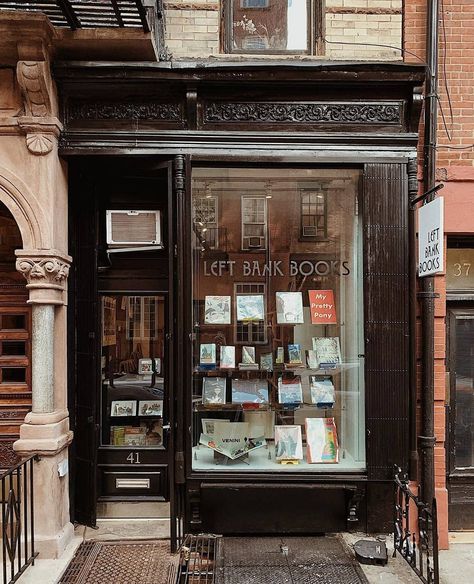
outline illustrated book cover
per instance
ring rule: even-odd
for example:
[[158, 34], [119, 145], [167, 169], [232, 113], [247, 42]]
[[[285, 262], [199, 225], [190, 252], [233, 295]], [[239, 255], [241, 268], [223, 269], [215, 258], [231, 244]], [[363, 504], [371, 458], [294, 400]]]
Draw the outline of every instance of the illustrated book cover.
[[306, 452], [308, 463], [338, 463], [339, 452], [336, 425], [334, 418], [306, 418], [305, 422], [307, 447]]
[[265, 380], [248, 380], [232, 379], [232, 403], [268, 403], [269, 399], [268, 382]]
[[203, 380], [203, 392], [202, 396], [203, 404], [226, 404], [226, 378], [214, 377], [204, 377]]
[[331, 377], [327, 376], [310, 376], [310, 395], [311, 403], [323, 408], [330, 408], [334, 407], [336, 397], [335, 390]]
[[266, 445], [266, 439], [262, 436], [254, 438], [250, 438], [250, 430], [248, 422], [224, 422], [220, 421], [214, 423], [214, 434], [211, 436], [205, 434], [201, 434], [200, 439], [200, 443], [217, 452], [226, 456], [232, 460], [239, 458], [258, 448], [260, 448]]
[[313, 337], [312, 341], [313, 345], [313, 349], [316, 353], [320, 368], [334, 368], [340, 366], [342, 361], [341, 356], [339, 337]]
[[138, 366], [138, 374], [143, 375], [150, 375], [153, 373], [159, 374], [161, 371], [161, 358], [140, 358]]
[[213, 343], [209, 343], [205, 344], [200, 344], [200, 365], [206, 367], [215, 367], [216, 363], [216, 345]]
[[337, 320], [334, 296], [334, 292], [331, 290], [309, 290], [308, 293], [309, 297], [311, 320], [311, 324], [336, 324]]
[[301, 365], [302, 363], [302, 356], [301, 345], [299, 344], [289, 344], [288, 347], [288, 352], [289, 364], [294, 365]]
[[235, 346], [225, 345], [220, 346], [220, 368], [224, 369], [225, 368], [231, 368], [229, 369], [235, 368]]
[[296, 376], [288, 377], [281, 376], [278, 380], [278, 400], [280, 404], [290, 404], [301, 403], [303, 400], [301, 379], [300, 376]]
[[138, 408], [138, 416], [163, 416], [163, 400], [143, 400], [139, 401]]
[[302, 293], [300, 292], [276, 292], [277, 324], [300, 324], [304, 323]]
[[236, 315], [238, 321], [255, 321], [264, 320], [265, 316], [264, 299], [264, 295], [259, 294], [255, 295], [238, 294], [236, 297]]
[[135, 416], [137, 403], [135, 400], [117, 400], [111, 402], [111, 417], [120, 417]]
[[242, 364], [254, 364], [256, 363], [255, 358], [255, 347], [251, 346], [243, 346], [242, 349]]
[[205, 324], [231, 324], [231, 296], [205, 296]]
[[301, 460], [303, 456], [301, 425], [275, 425], [275, 456], [276, 460]]
[[266, 371], [273, 371], [273, 357], [272, 353], [265, 353], [260, 356], [260, 369]]

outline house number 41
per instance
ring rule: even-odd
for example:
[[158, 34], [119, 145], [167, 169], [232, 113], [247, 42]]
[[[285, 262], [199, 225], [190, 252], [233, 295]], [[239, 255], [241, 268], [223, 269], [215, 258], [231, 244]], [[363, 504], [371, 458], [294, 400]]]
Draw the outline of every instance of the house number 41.
[[127, 458], [127, 462], [128, 461], [132, 464], [140, 464], [139, 453], [140, 452], [131, 452]]

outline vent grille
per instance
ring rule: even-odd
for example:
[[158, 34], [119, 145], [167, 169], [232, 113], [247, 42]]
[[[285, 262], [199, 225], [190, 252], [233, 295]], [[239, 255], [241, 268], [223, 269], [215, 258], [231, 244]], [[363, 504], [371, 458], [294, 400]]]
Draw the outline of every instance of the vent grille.
[[114, 210], [112, 211], [107, 211], [107, 244], [111, 246], [136, 245], [161, 245], [160, 215], [160, 211], [132, 211]]

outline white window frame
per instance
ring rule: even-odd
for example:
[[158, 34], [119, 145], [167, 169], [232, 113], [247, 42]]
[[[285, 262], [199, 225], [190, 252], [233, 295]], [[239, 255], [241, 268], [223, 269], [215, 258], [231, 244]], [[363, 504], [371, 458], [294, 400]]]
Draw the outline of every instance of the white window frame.
[[[212, 243], [208, 244], [209, 249], [215, 249], [219, 247], [219, 231], [218, 214], [219, 210], [218, 199], [216, 195], [201, 195], [193, 197], [193, 221], [205, 240], [206, 229], [214, 229], [214, 235]], [[203, 221], [199, 218], [196, 217], [197, 206], [203, 202], [207, 203], [212, 202], [214, 203], [215, 222], [207, 221]]]
[[[156, 296], [127, 296], [126, 313], [126, 340], [134, 340], [138, 339], [143, 340], [158, 340], [158, 304]], [[154, 330], [155, 334], [151, 336], [147, 332], [147, 330], [145, 314], [145, 300], [148, 299], [155, 304], [154, 325]], [[130, 323], [131, 319], [130, 315], [132, 311], [132, 302], [136, 302], [136, 299], [139, 299], [140, 313], [138, 320], [134, 314], [133, 316], [133, 335], [131, 330]], [[151, 321], [147, 323], [150, 324]]]
[[[267, 246], [268, 218], [268, 209], [267, 200], [264, 195], [242, 195], [241, 200], [241, 240], [242, 250], [251, 251], [266, 250]], [[263, 201], [264, 205], [264, 218], [263, 222], [249, 221], [245, 221], [246, 217], [244, 215], [244, 202], [249, 200], [256, 200]], [[263, 236], [251, 236], [245, 235], [245, 225], [263, 225]], [[257, 246], [250, 246], [248, 241], [253, 237], [263, 237], [263, 245]]]

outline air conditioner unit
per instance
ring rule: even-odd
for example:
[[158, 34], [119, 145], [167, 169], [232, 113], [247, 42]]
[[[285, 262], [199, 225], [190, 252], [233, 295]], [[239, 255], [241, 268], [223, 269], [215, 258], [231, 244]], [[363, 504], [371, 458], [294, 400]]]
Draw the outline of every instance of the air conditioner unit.
[[316, 237], [317, 235], [317, 228], [313, 226], [303, 226], [303, 236], [306, 237]]
[[251, 248], [262, 248], [264, 244], [264, 237], [262, 236], [249, 236], [247, 240], [248, 240], [248, 247]]
[[160, 211], [154, 210], [106, 210], [106, 240], [109, 248], [129, 248], [136, 249], [142, 247], [149, 248], [162, 248], [161, 227], [161, 215]]

